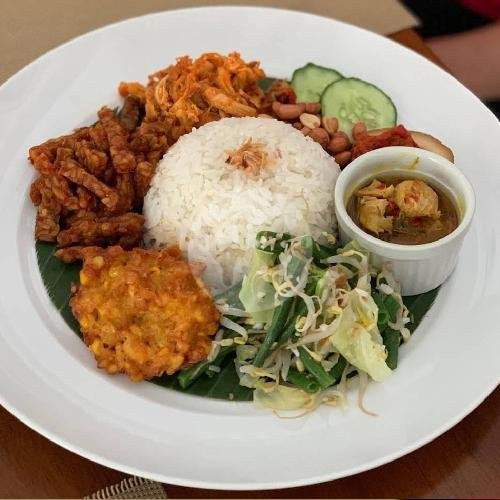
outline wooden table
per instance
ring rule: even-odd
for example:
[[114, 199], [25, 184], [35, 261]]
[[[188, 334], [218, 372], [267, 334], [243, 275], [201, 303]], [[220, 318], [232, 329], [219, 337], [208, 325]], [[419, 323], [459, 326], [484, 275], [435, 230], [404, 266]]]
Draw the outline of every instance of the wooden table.
[[[352, 497], [363, 498], [448, 497], [473, 497], [477, 498], [500, 497], [500, 392], [498, 388], [480, 407], [451, 430], [424, 447], [394, 462], [370, 471], [346, 478], [313, 486], [283, 490], [244, 492], [201, 490], [170, 485], [164, 485], [170, 498], [347, 498]], [[52, 443], [27, 427], [0, 407], [0, 498], [79, 498], [124, 479], [126, 475], [91, 462]], [[442, 64], [412, 29], [392, 34], [391, 38], [422, 54], [437, 63]]]

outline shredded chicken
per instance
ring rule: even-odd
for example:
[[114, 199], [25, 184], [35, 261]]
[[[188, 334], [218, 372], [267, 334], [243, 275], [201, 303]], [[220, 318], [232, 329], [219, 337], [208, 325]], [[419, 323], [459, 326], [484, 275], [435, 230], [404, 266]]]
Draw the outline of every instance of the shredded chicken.
[[132, 95], [145, 104], [145, 121], [150, 122], [168, 124], [169, 140], [173, 143], [182, 135], [191, 131], [193, 127], [198, 127], [209, 122], [228, 116], [255, 116], [263, 105], [265, 96], [258, 84], [266, 75], [257, 62], [244, 62], [236, 51], [226, 56], [215, 53], [206, 53], [194, 60], [187, 56], [178, 58], [176, 63], [149, 76], [149, 83], [145, 86], [135, 82], [122, 82], [119, 87], [119, 91], [122, 96]]

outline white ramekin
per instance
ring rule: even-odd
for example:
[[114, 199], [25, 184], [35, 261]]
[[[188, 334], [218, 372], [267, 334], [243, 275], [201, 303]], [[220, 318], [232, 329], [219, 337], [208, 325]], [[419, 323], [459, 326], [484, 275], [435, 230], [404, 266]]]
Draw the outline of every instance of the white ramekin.
[[[466, 233], [470, 226], [475, 208], [475, 197], [471, 184], [455, 165], [439, 155], [422, 149], [409, 147], [386, 147], [369, 152], [357, 158], [342, 171], [337, 180], [335, 190], [335, 207], [341, 242], [344, 244], [353, 239], [370, 252], [375, 266], [388, 265], [401, 286], [403, 295], [413, 295], [426, 292], [442, 284], [452, 272], [456, 264], [459, 251]], [[375, 177], [385, 175], [426, 179], [444, 191], [454, 202], [459, 214], [460, 224], [454, 231], [445, 237], [432, 243], [417, 245], [403, 245], [385, 242], [365, 232], [354, 223], [346, 211], [346, 204], [354, 191]]]

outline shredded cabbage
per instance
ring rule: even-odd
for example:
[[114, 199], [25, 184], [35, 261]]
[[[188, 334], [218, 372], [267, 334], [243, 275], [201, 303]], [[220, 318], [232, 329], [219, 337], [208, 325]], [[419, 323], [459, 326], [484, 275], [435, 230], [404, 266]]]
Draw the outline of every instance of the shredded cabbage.
[[375, 342], [369, 331], [363, 326], [350, 305], [343, 312], [339, 326], [335, 332], [330, 338], [333, 346], [355, 367], [367, 373], [376, 381], [383, 381], [390, 375], [391, 369], [386, 365], [385, 360], [387, 355], [383, 344]]
[[281, 411], [290, 411], [303, 409], [307, 409], [315, 404], [318, 396], [314, 394], [309, 394], [299, 389], [283, 385], [279, 385], [263, 383], [258, 383], [254, 391], [254, 402], [257, 408], [266, 408]]
[[275, 262], [275, 254], [258, 249], [256, 249], [253, 254], [249, 270], [243, 279], [241, 290], [239, 294], [239, 298], [245, 310], [256, 323], [268, 323], [272, 316], [273, 311], [275, 307], [275, 290], [272, 284], [266, 279], [267, 271]]

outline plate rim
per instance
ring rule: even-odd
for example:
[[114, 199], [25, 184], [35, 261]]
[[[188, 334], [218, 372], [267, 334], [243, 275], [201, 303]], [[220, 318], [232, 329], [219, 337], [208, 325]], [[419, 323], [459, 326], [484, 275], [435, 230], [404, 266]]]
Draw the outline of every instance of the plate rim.
[[[454, 426], [473, 411], [493, 392], [500, 382], [493, 380], [491, 384], [484, 389], [480, 395], [461, 412], [424, 437], [397, 451], [354, 467], [333, 473], [316, 476], [305, 479], [281, 481], [276, 483], [259, 482], [245, 483], [216, 482], [189, 480], [170, 476], [166, 474], [158, 475], [96, 455], [59, 437], [42, 425], [38, 425], [36, 421], [9, 401], [0, 392], [0, 403], [13, 415], [29, 427], [53, 442], [64, 448], [96, 463], [131, 474], [137, 475], [162, 482], [166, 479], [173, 484], [189, 487], [247, 491], [249, 490], [276, 489], [310, 485], [333, 480], [368, 470], [393, 461], [427, 444]], [[404, 51], [424, 60], [436, 67], [451, 80], [457, 82], [455, 78], [432, 61], [404, 46], [366, 29], [329, 17], [303, 12], [299, 10], [257, 6], [222, 6], [192, 7], [166, 10], [162, 10], [117, 21], [97, 28], [72, 38], [42, 54], [9, 77], [0, 87], [0, 92], [11, 85], [15, 78], [27, 71], [42, 60], [64, 47], [69, 46], [83, 39], [114, 26], [132, 23], [136, 20], [164, 15], [173, 12], [198, 10], [202, 11], [211, 10], [261, 10], [283, 12], [290, 12], [303, 16], [309, 16], [348, 26], [352, 29], [370, 33], [391, 43], [395, 43]], [[462, 86], [485, 109], [496, 119], [491, 111], [487, 109], [471, 91]]]

